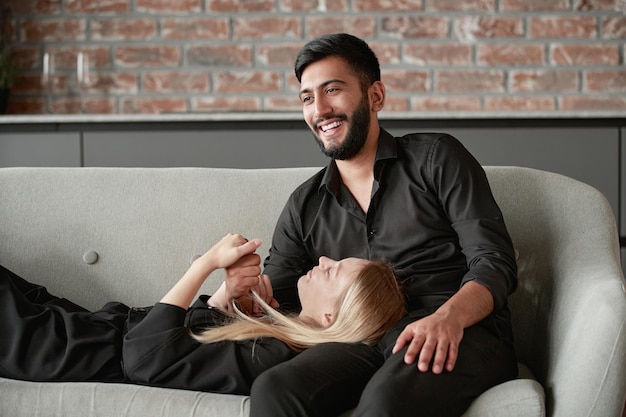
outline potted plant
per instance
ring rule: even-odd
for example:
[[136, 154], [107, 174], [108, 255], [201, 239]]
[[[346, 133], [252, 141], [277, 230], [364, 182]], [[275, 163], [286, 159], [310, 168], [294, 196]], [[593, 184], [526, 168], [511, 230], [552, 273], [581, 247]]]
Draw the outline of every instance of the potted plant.
[[0, 114], [5, 113], [10, 90], [16, 78], [16, 69], [15, 65], [12, 61], [11, 47], [13, 35], [13, 31], [11, 21], [12, 14], [11, 13], [10, 2], [6, 1], [0, 5]]

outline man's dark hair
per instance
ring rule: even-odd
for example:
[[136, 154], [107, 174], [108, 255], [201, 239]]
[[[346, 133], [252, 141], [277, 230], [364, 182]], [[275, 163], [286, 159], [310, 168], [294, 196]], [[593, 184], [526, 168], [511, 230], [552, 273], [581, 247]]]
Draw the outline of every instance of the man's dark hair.
[[297, 55], [294, 68], [296, 77], [300, 81], [303, 72], [307, 66], [328, 57], [333, 56], [339, 57], [345, 60], [355, 74], [359, 79], [362, 87], [367, 88], [372, 85], [375, 81], [380, 81], [380, 68], [378, 60], [375, 54], [366, 42], [359, 38], [349, 34], [343, 33], [324, 35], [307, 43], [300, 51]]

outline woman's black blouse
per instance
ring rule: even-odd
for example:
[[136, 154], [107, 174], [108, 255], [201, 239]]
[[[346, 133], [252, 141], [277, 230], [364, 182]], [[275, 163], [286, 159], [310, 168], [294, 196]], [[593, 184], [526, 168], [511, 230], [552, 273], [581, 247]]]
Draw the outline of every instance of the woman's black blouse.
[[239, 342], [228, 341], [206, 344], [196, 341], [188, 332], [223, 324], [228, 318], [218, 310], [206, 306], [206, 297], [203, 297], [188, 310], [172, 305], [160, 303], [149, 309], [132, 309], [129, 315], [127, 332], [124, 338], [123, 349], [123, 365], [126, 381], [153, 386], [222, 393], [249, 395], [253, 380], [266, 369], [292, 358], [296, 353], [280, 340], [269, 338]]

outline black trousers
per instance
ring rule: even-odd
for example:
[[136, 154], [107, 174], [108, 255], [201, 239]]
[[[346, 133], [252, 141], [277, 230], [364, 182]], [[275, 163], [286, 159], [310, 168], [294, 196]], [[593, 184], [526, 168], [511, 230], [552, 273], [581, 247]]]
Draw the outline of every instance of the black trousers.
[[466, 329], [459, 350], [459, 355], [454, 371], [436, 375], [431, 372], [420, 372], [415, 364], [409, 366], [403, 362], [404, 351], [392, 356], [391, 352], [397, 336], [407, 323], [416, 319], [407, 318], [401, 322], [381, 340], [378, 346], [370, 347], [361, 345], [329, 344], [319, 345], [305, 351], [293, 359], [270, 369], [264, 373], [254, 382], [251, 393], [251, 417], [329, 417], [336, 416], [351, 408], [356, 407], [354, 417], [420, 416], [425, 417], [460, 416], [477, 396], [492, 386], [517, 377], [516, 357], [511, 342], [499, 337], [482, 325], [477, 325]]
[[119, 303], [110, 303], [97, 312], [91, 312], [65, 299], [51, 295], [44, 287], [30, 283], [0, 265], [0, 376], [16, 379], [36, 381], [86, 381], [119, 382], [123, 381], [121, 358], [122, 337], [129, 307]]

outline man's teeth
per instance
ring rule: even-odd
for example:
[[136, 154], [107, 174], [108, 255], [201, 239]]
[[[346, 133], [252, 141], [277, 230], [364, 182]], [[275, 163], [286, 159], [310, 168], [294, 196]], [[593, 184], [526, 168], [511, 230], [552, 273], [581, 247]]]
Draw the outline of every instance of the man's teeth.
[[327, 132], [329, 130], [339, 127], [342, 123], [343, 122], [338, 121], [331, 123], [320, 127], [323, 132]]

